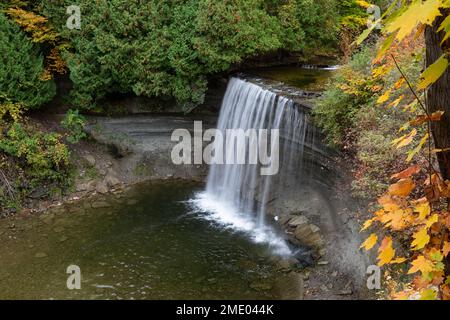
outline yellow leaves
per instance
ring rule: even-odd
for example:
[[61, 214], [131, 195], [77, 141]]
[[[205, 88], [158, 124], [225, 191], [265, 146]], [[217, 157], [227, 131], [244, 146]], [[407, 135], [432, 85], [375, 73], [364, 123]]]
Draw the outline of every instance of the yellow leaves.
[[59, 39], [59, 35], [52, 27], [48, 26], [48, 22], [46, 18], [29, 11], [24, 10], [19, 8], [9, 8], [7, 11], [8, 15], [28, 33], [31, 34], [32, 41], [36, 43], [42, 43], [47, 42], [54, 43]]
[[371, 4], [365, 1], [361, 0], [356, 0], [355, 3], [360, 6], [364, 8], [367, 8], [371, 6]]
[[399, 97], [388, 105], [388, 108], [393, 108], [397, 107], [404, 98], [404, 95], [403, 95]]
[[392, 69], [393, 68], [387, 65], [382, 65], [382, 66], [375, 68], [372, 71], [372, 77], [377, 78], [381, 78], [385, 76], [391, 72]]
[[395, 251], [392, 246], [392, 238], [390, 237], [385, 237], [382, 242], [378, 251], [379, 252], [378, 259], [378, 266], [382, 266], [391, 262], [395, 256]]
[[406, 160], [407, 163], [409, 163], [414, 157], [417, 154], [421, 151], [424, 145], [425, 145], [429, 138], [429, 134], [427, 133], [421, 140], [416, 148], [408, 152], [408, 156]]
[[417, 134], [418, 133], [416, 129], [413, 129], [410, 133], [403, 136], [391, 142], [394, 147], [396, 144], [397, 149], [399, 149], [408, 145], [412, 143], [414, 139], [414, 138]]
[[431, 208], [429, 203], [427, 202], [429, 201], [422, 201], [424, 202], [419, 202], [415, 207], [415, 212], [419, 213], [419, 218], [420, 220], [424, 220], [429, 216], [431, 212]]
[[412, 274], [420, 271], [423, 274], [425, 274], [433, 271], [435, 265], [434, 265], [433, 261], [429, 260], [422, 255], [420, 255], [412, 262], [412, 266], [408, 272], [408, 274]]
[[389, 187], [389, 195], [394, 196], [406, 197], [409, 196], [416, 186], [412, 179], [408, 178], [407, 179], [403, 179]]
[[432, 215], [430, 218], [429, 217], [426, 221], [425, 226], [427, 229], [430, 229], [433, 225], [439, 221], [439, 215], [437, 214]]
[[374, 233], [369, 236], [369, 237], [360, 247], [360, 248], [364, 248], [367, 252], [368, 251], [374, 247], [378, 240], [378, 236]]
[[420, 292], [420, 300], [436, 300], [437, 298], [437, 292], [433, 289], [425, 289]]
[[390, 264], [399, 264], [404, 263], [407, 259], [403, 257], [398, 257], [400, 258], [397, 258], [391, 261]]
[[425, 89], [434, 83], [443, 75], [447, 68], [449, 64], [449, 62], [447, 59], [445, 54], [443, 54], [436, 62], [431, 65], [423, 72], [422, 76], [422, 80], [420, 84], [418, 86], [419, 89]]
[[431, 25], [437, 16], [441, 16], [440, 9], [443, 5], [442, 0], [429, 0], [425, 1], [419, 0], [414, 0], [406, 9], [403, 13], [394, 18], [386, 27], [386, 31], [390, 34], [392, 33], [396, 33], [396, 39], [400, 41], [413, 32], [416, 27], [420, 24], [426, 24]]
[[443, 38], [441, 45], [448, 39], [450, 38], [450, 15], [446, 17], [446, 18], [442, 23], [438, 30], [438, 32], [445, 31], [446, 33]]
[[400, 207], [392, 197], [388, 195], [386, 195], [378, 199], [378, 203], [382, 206], [385, 211], [394, 211], [400, 209]]
[[391, 89], [387, 91], [384, 94], [378, 98], [377, 103], [378, 104], [382, 104], [388, 101], [392, 92], [392, 89]]
[[376, 220], [374, 219], [370, 219], [366, 221], [365, 221], [363, 225], [363, 228], [359, 231], [362, 232], [366, 230], [371, 227], [374, 221]]
[[392, 46], [393, 42], [395, 39], [395, 34], [391, 34], [383, 43], [380, 48], [377, 55], [376, 60], [380, 60], [385, 54], [390, 47]]
[[400, 209], [398, 210], [384, 213], [379, 216], [379, 219], [381, 223], [385, 224], [386, 227], [389, 227], [393, 230], [397, 231], [402, 230], [409, 226], [413, 223], [412, 210], [408, 209]]
[[411, 245], [413, 250], [420, 250], [424, 248], [430, 241], [430, 237], [428, 234], [428, 229], [426, 228], [424, 228], [414, 234], [413, 235], [414, 240]]

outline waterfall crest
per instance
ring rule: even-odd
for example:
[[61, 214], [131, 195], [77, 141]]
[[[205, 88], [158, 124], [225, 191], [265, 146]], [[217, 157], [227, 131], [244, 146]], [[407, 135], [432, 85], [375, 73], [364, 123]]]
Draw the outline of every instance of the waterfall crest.
[[[208, 212], [207, 218], [218, 223], [231, 228], [249, 233], [253, 240], [271, 245], [278, 254], [289, 254], [289, 249], [283, 238], [274, 231], [267, 219], [266, 209], [275, 189], [282, 190], [289, 187], [289, 182], [295, 176], [293, 172], [300, 172], [303, 161], [303, 150], [305, 146], [314, 142], [314, 133], [309, 127], [306, 113], [296, 106], [293, 101], [245, 80], [232, 78], [229, 83], [221, 108], [217, 129], [225, 135], [226, 130], [255, 130], [274, 129], [279, 132], [279, 169], [276, 175], [261, 175], [261, 163], [249, 164], [249, 152], [256, 142], [250, 138], [236, 142], [229, 139], [223, 142], [215, 140], [214, 145], [215, 154], [212, 161], [205, 191], [199, 195], [195, 202], [203, 211]], [[235, 155], [244, 150], [248, 162], [244, 164], [221, 164], [214, 158], [231, 153]], [[274, 146], [274, 141], [268, 140], [270, 145], [269, 150]], [[270, 154], [273, 161], [274, 155]]]

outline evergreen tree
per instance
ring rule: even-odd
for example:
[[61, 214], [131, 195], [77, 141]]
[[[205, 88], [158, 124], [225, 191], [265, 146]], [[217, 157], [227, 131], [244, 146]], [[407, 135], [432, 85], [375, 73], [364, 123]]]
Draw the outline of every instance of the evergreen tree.
[[44, 72], [43, 58], [38, 49], [26, 36], [17, 25], [7, 19], [4, 14], [0, 13], [0, 99], [7, 98], [11, 101], [22, 104], [26, 108], [37, 108], [50, 101], [54, 96], [56, 92], [54, 81], [43, 80]]

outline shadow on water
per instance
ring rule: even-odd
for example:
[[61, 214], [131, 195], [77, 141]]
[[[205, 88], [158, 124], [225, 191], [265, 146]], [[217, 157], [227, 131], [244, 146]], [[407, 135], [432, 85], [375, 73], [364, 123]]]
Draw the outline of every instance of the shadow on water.
[[[124, 194], [112, 195], [99, 199], [95, 199], [47, 212], [40, 216], [0, 221], [0, 298], [51, 299], [77, 298], [82, 299], [267, 299], [284, 298], [282, 293], [290, 292], [283, 283], [293, 285], [287, 278], [293, 276], [281, 272], [277, 262], [266, 245], [251, 243], [246, 235], [219, 228], [191, 213], [186, 203], [203, 186], [182, 182], [143, 184]], [[66, 286], [67, 277], [66, 268], [71, 264], [79, 265], [82, 275], [82, 290], [68, 290]], [[301, 290], [295, 284], [294, 291]]]

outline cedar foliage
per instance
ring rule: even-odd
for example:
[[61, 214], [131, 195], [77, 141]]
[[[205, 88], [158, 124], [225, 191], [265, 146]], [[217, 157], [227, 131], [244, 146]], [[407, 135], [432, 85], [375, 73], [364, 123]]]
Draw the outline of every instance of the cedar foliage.
[[24, 108], [37, 108], [48, 102], [54, 97], [56, 91], [54, 82], [44, 80], [45, 72], [43, 58], [38, 49], [26, 36], [17, 25], [11, 22], [0, 12], [0, 99], [4, 100], [7, 98], [14, 102], [20, 103]]

